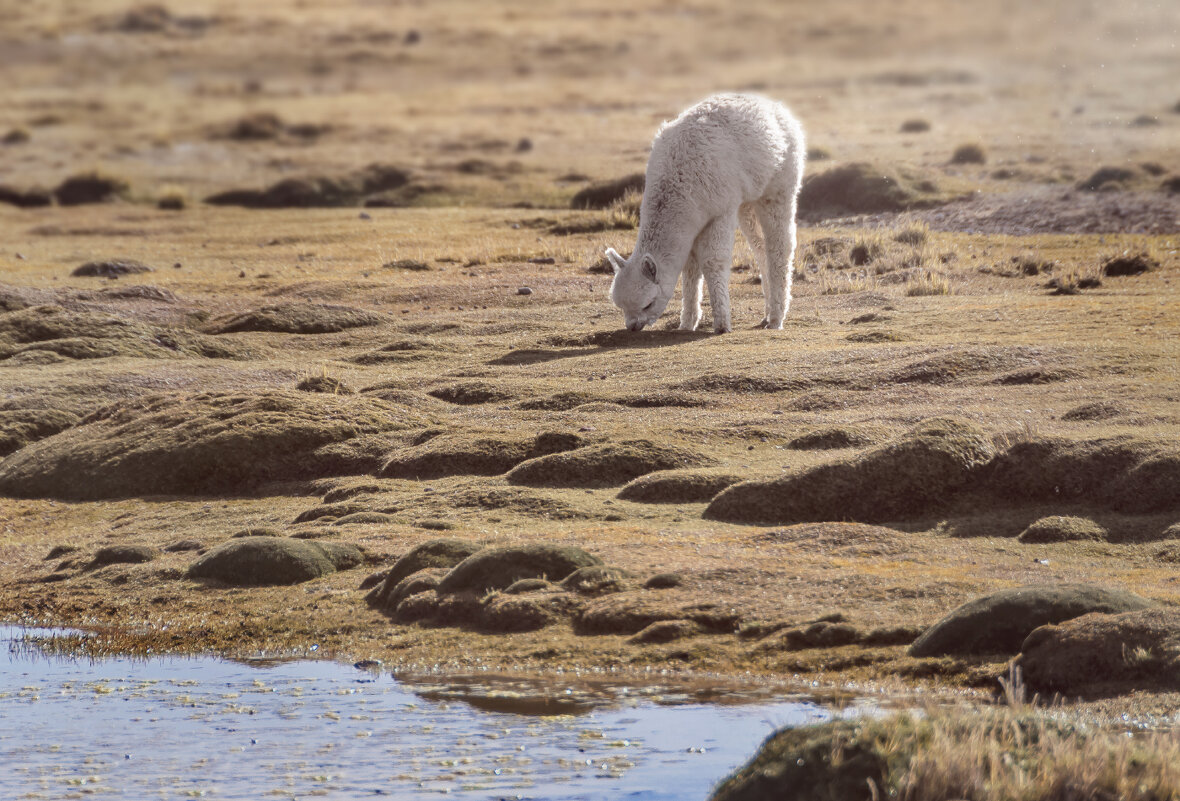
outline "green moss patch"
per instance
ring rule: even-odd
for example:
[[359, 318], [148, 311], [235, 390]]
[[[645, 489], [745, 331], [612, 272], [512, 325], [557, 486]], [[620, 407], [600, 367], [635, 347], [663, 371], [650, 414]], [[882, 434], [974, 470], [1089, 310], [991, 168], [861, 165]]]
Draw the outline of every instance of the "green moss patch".
[[533, 486], [570, 487], [598, 487], [622, 485], [639, 476], [656, 471], [701, 466], [714, 463], [713, 459], [682, 448], [656, 444], [647, 440], [629, 440], [621, 442], [593, 445], [527, 460], [514, 468], [506, 475], [511, 483]]
[[347, 473], [356, 464], [341, 450], [363, 435], [400, 430], [420, 421], [405, 408], [374, 399], [329, 395], [271, 391], [255, 395], [218, 393], [154, 396], [108, 408], [88, 418], [83, 424], [21, 449], [0, 464], [0, 492], [17, 497], [49, 497], [88, 500], [162, 494], [237, 494], [251, 491], [269, 481], [306, 479]]

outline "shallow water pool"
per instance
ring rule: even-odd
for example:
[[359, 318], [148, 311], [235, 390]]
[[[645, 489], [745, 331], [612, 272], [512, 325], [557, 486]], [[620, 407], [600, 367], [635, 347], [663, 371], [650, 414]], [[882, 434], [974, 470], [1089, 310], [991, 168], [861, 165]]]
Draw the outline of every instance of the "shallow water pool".
[[[362, 798], [366, 797], [496, 799], [702, 799], [775, 728], [829, 718], [831, 711], [800, 698], [748, 698], [702, 686], [639, 686], [604, 680], [534, 681], [496, 677], [402, 677], [327, 661], [236, 662], [216, 658], [74, 659], [46, 656], [22, 638], [47, 635], [45, 631], [0, 627], [0, 763], [6, 768], [0, 795], [6, 798]], [[701, 703], [700, 698], [724, 698], [728, 703]]]

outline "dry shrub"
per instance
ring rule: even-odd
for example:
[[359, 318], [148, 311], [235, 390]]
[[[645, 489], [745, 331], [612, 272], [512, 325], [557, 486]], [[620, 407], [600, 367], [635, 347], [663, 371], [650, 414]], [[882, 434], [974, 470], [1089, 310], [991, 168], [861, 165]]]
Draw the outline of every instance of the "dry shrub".
[[932, 270], [923, 270], [907, 282], [906, 289], [906, 295], [911, 297], [920, 296], [952, 295], [952, 288], [948, 277], [940, 271]]

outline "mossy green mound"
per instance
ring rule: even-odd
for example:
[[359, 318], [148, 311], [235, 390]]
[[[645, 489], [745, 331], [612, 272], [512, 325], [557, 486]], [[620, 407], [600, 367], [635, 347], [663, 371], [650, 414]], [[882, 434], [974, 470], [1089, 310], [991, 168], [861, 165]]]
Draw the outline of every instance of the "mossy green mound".
[[192, 578], [217, 580], [227, 584], [246, 586], [265, 586], [294, 584], [325, 576], [339, 569], [346, 569], [360, 563], [362, 557], [355, 547], [336, 543], [330, 544], [281, 537], [255, 536], [229, 540], [206, 553], [189, 566], [188, 575]]
[[1007, 502], [1078, 502], [1097, 505], [1131, 513], [1147, 513], [1180, 508], [1180, 443], [1173, 439], [1154, 439], [1126, 436], [1086, 440], [1074, 440], [1054, 437], [1032, 438], [1015, 443], [997, 457], [986, 472], [985, 488]]
[[178, 329], [166, 328], [99, 312], [70, 310], [54, 305], [40, 305], [0, 314], [0, 361], [31, 352], [51, 352], [70, 359], [93, 359], [120, 356], [150, 358], [169, 358], [198, 357], [228, 359], [242, 359], [250, 353], [239, 346], [228, 345], [208, 336]]
[[620, 499], [646, 503], [706, 503], [723, 490], [739, 482], [741, 477], [730, 474], [684, 470], [656, 472], [641, 476], [626, 484], [617, 494]]
[[599, 595], [623, 590], [629, 585], [631, 577], [629, 572], [620, 568], [601, 565], [578, 568], [558, 583], [565, 590], [585, 595]]
[[1172, 692], [1180, 690], [1180, 611], [1173, 608], [1157, 608], [1116, 614], [1088, 615], [1057, 625], [1047, 625], [1035, 630], [1025, 639], [1017, 662], [1030, 689], [1044, 694], [1089, 695], [1121, 694], [1146, 690]]
[[604, 443], [539, 457], [523, 462], [508, 473], [507, 478], [512, 483], [530, 486], [569, 487], [601, 487], [622, 485], [641, 475], [661, 470], [703, 466], [714, 463], [713, 459], [682, 448], [656, 444], [647, 440], [628, 440], [615, 443]]
[[858, 429], [846, 427], [833, 427], [813, 430], [794, 438], [787, 443], [787, 447], [796, 450], [821, 450], [864, 447], [873, 443], [876, 439], [872, 433]]
[[1102, 526], [1087, 518], [1064, 516], [1049, 516], [1034, 521], [1017, 537], [1021, 543], [1045, 543], [1084, 540], [1105, 541], [1108, 532]]
[[1174, 738], [1164, 736], [1150, 740], [1128, 737], [1121, 729], [1081, 724], [1058, 711], [999, 708], [966, 709], [962, 706], [880, 717], [832, 721], [824, 724], [781, 729], [763, 742], [755, 756], [716, 788], [710, 801], [848, 801], [873, 798], [1002, 800], [1125, 799], [1157, 801], [1175, 796], [1180, 789], [1174, 768], [1180, 752]]
[[1035, 628], [1060, 622], [1094, 612], [1117, 613], [1144, 609], [1154, 605], [1151, 601], [1129, 592], [1076, 584], [1028, 587], [1004, 590], [971, 601], [957, 608], [929, 629], [913, 643], [909, 650], [911, 656], [924, 657], [981, 654], [1016, 654], [1024, 640]]
[[19, 450], [0, 463], [0, 493], [12, 496], [91, 500], [149, 495], [241, 494], [270, 481], [306, 479], [348, 473], [356, 469], [345, 450], [363, 435], [403, 429], [417, 420], [407, 409], [375, 399], [274, 391], [254, 395], [217, 393], [155, 396], [105, 409], [86, 419], [85, 423]]
[[406, 598], [436, 589], [440, 581], [449, 572], [449, 568], [425, 568], [410, 574], [394, 584], [387, 586], [380, 584], [366, 596], [366, 600], [371, 606], [390, 614], [395, 613], [398, 606]]
[[500, 475], [529, 459], [578, 447], [583, 441], [576, 434], [542, 433], [531, 439], [496, 437], [478, 437], [462, 434], [443, 435], [416, 446], [405, 448], [393, 454], [381, 469], [379, 475], [386, 478], [431, 479], [454, 475]]
[[386, 320], [382, 315], [365, 310], [339, 305], [306, 303], [302, 304], [289, 303], [268, 306], [238, 314], [212, 325], [209, 333], [220, 334], [243, 332], [270, 332], [300, 334], [315, 334], [334, 333], [353, 328], [377, 325]]
[[49, 409], [28, 409], [0, 410], [0, 458], [5, 456], [31, 443], [45, 438], [76, 425], [81, 419], [78, 415], [64, 410], [48, 408]]
[[451, 569], [482, 549], [478, 543], [456, 539], [437, 539], [420, 544], [401, 556], [389, 571], [383, 581], [366, 596], [366, 601], [375, 606], [392, 609], [410, 593], [402, 592], [397, 602], [391, 602], [393, 592], [406, 578], [423, 570], [434, 568]]
[[990, 437], [968, 422], [952, 418], [934, 418], [923, 422], [892, 443], [874, 448], [855, 458], [813, 467], [774, 479], [748, 481], [734, 485], [717, 496], [705, 511], [706, 518], [735, 522], [774, 524], [846, 520], [877, 522], [909, 518], [943, 507], [995, 455]]
[[539, 544], [484, 549], [472, 555], [452, 569], [438, 587], [439, 594], [464, 592], [485, 593], [491, 590], [505, 589], [521, 579], [536, 578], [559, 581], [580, 568], [602, 565], [601, 559], [575, 547]]

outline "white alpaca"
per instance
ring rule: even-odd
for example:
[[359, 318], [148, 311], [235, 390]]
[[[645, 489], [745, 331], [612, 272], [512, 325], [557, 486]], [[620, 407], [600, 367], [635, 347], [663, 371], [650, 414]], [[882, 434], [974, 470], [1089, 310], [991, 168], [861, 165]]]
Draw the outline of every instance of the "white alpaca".
[[611, 300], [624, 311], [626, 328], [636, 332], [655, 322], [671, 298], [679, 276], [684, 275], [680, 329], [694, 331], [701, 318], [701, 279], [708, 283], [715, 333], [732, 331], [728, 286], [735, 232], [738, 225], [760, 262], [765, 303], [763, 327], [780, 330], [789, 305], [793, 257], [796, 244], [796, 204], [804, 167], [805, 154], [803, 128], [784, 105], [757, 95], [721, 94], [707, 98], [660, 128], [653, 142], [647, 169], [637, 242], [630, 258], [625, 260], [611, 247], [605, 251], [616, 272], [611, 289]]

